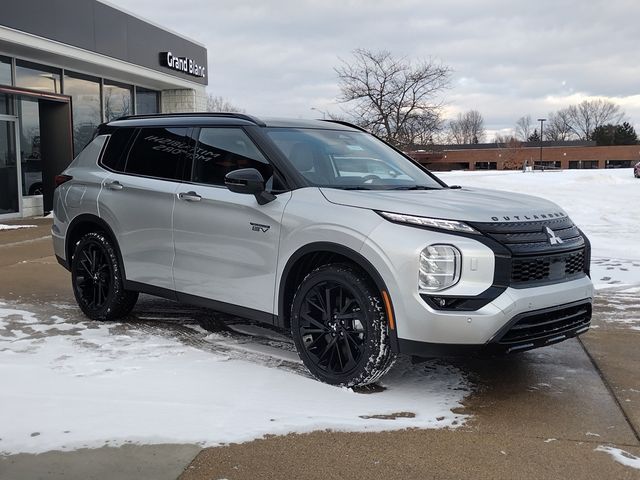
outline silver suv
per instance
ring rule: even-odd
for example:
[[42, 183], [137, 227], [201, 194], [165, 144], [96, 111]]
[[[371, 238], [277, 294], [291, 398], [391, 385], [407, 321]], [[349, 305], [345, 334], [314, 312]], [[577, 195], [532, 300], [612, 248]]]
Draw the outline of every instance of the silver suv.
[[81, 309], [90, 319], [109, 320], [124, 317], [132, 310], [140, 292], [203, 306], [289, 330], [304, 364], [320, 381], [352, 387], [375, 382], [389, 369], [397, 353], [429, 356], [510, 353], [552, 344], [589, 330], [593, 292], [589, 276], [590, 248], [588, 240], [558, 205], [531, 196], [449, 186], [399, 151], [353, 125], [335, 121], [265, 120], [238, 114], [185, 114], [122, 118], [99, 127], [96, 137], [55, 181], [53, 240], [58, 261], [71, 272], [73, 291]]

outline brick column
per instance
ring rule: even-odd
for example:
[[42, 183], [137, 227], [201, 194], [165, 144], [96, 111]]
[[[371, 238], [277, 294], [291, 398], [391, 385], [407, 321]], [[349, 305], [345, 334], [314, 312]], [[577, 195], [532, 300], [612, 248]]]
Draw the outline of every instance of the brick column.
[[195, 112], [202, 112], [206, 111], [207, 105], [207, 97], [204, 89], [200, 90], [190, 89], [173, 89], [171, 90], [163, 90], [162, 92], [161, 113], [168, 113]]

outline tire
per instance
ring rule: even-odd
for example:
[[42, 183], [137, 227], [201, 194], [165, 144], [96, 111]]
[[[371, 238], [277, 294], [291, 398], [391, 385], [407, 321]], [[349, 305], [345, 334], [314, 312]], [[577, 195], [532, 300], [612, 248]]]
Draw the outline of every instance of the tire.
[[389, 370], [395, 358], [390, 348], [388, 324], [380, 293], [367, 275], [349, 264], [329, 264], [318, 267], [306, 276], [295, 293], [291, 311], [291, 331], [299, 356], [312, 375], [321, 381], [333, 385], [349, 387], [362, 386], [376, 382]]
[[124, 289], [123, 277], [117, 253], [110, 241], [105, 235], [99, 232], [85, 234], [76, 245], [71, 262], [72, 286], [77, 303], [86, 316], [94, 320], [116, 320], [129, 314], [137, 302], [138, 292], [129, 291]]

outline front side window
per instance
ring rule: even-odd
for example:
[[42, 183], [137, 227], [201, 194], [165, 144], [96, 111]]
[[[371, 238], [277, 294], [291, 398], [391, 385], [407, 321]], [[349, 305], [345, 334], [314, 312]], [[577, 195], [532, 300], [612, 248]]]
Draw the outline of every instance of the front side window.
[[192, 180], [195, 182], [213, 185], [224, 185], [225, 175], [235, 170], [245, 168], [255, 168], [260, 172], [267, 183], [273, 175], [272, 168], [264, 156], [241, 128], [201, 128], [194, 160]]
[[187, 135], [187, 128], [169, 128], [141, 128], [130, 150], [125, 167], [126, 173], [170, 180], [181, 180], [185, 156], [193, 154], [192, 141]]
[[364, 190], [386, 190], [439, 189], [445, 187], [438, 180], [377, 138], [365, 132], [306, 128], [289, 128], [275, 127], [267, 129], [267, 134], [295, 168], [301, 173], [310, 184], [323, 187]]

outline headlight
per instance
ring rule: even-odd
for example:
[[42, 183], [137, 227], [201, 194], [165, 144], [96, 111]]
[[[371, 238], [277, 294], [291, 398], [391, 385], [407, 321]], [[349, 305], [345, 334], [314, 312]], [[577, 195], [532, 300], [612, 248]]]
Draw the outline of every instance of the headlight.
[[383, 217], [393, 222], [402, 223], [434, 228], [444, 230], [468, 233], [480, 233], [470, 226], [462, 222], [457, 221], [409, 215], [380, 211], [378, 213]]
[[431, 245], [424, 249], [420, 255], [418, 287], [423, 291], [439, 291], [455, 285], [460, 280], [461, 262], [461, 252], [456, 248], [449, 245]]

